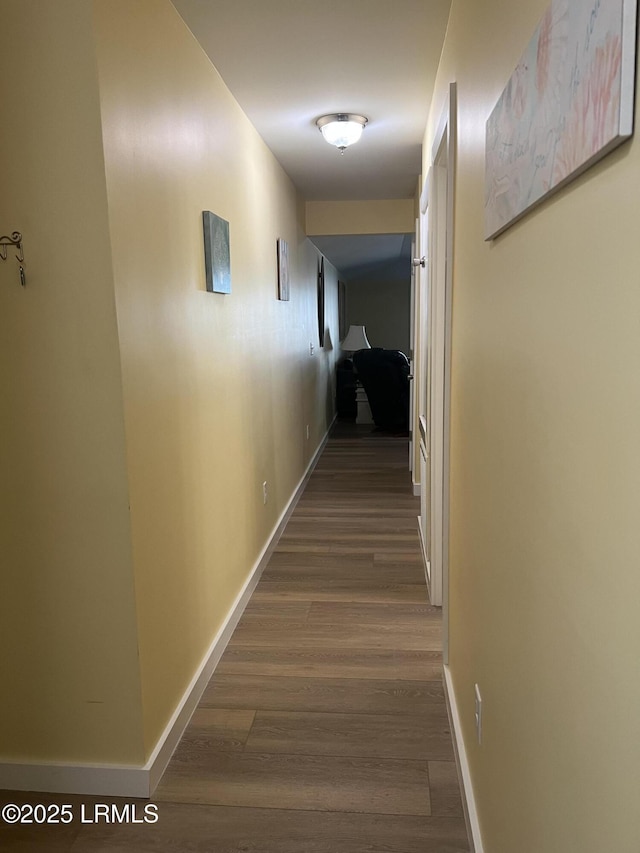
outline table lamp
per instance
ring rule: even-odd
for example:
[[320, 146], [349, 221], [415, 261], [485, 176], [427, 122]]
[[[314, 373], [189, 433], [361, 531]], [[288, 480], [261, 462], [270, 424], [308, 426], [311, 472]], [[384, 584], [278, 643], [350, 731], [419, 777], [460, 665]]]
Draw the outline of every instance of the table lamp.
[[341, 345], [343, 352], [355, 352], [362, 349], [369, 349], [371, 346], [367, 338], [364, 325], [351, 325], [346, 336]]

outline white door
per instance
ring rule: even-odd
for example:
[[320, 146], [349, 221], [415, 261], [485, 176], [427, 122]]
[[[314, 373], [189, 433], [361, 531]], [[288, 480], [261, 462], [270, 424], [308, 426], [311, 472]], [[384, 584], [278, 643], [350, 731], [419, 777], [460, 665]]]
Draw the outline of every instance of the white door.
[[422, 501], [422, 507], [429, 517], [421, 519], [425, 529], [425, 558], [431, 603], [443, 607], [445, 664], [447, 660], [448, 599], [449, 501], [449, 450], [453, 243], [453, 197], [455, 154], [456, 86], [451, 84], [448, 100], [436, 132], [432, 153], [432, 165], [423, 195], [420, 213], [426, 223], [428, 210], [428, 300], [426, 328], [422, 334], [427, 354], [421, 381], [425, 394], [425, 445], [426, 479], [420, 487], [429, 491], [428, 499]]
[[[416, 337], [415, 332], [416, 300], [416, 280], [417, 276], [416, 267], [412, 260], [411, 271], [410, 298], [410, 341], [409, 352], [410, 374], [411, 379], [409, 390], [410, 397], [409, 402], [409, 426], [410, 430], [409, 447], [409, 470], [414, 475], [415, 453], [415, 436], [413, 427], [414, 421], [415, 404], [413, 379], [414, 373]], [[411, 254], [412, 259], [416, 258], [419, 222], [416, 218], [416, 230], [414, 238], [412, 241]], [[412, 479], [415, 484], [416, 479], [413, 475]]]
[[421, 198], [421, 211], [419, 227], [419, 238], [420, 250], [425, 260], [425, 264], [420, 266], [418, 276], [420, 300], [419, 310], [420, 366], [420, 374], [415, 393], [419, 401], [419, 416], [417, 421], [420, 449], [421, 514], [419, 526], [426, 580], [430, 596], [432, 596], [431, 561], [431, 503], [432, 499], [431, 478], [431, 434], [429, 429], [431, 406], [431, 349], [432, 327], [431, 285], [429, 273], [430, 248], [429, 243], [429, 193], [430, 177], [428, 175]]

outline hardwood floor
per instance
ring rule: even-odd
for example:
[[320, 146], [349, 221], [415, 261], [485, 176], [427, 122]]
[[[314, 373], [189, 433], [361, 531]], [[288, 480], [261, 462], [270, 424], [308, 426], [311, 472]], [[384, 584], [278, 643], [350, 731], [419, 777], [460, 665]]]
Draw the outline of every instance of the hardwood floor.
[[[406, 439], [383, 436], [350, 424], [337, 426], [153, 798], [160, 818], [155, 825], [101, 825], [61, 827], [62, 833], [16, 832], [0, 825], [0, 850], [46, 850], [76, 853], [241, 853], [463, 853], [468, 847], [441, 678], [441, 615], [428, 602], [419, 552], [416, 518], [420, 505], [411, 492]], [[16, 795], [9, 801], [43, 801], [42, 795]], [[65, 802], [94, 802], [102, 798], [65, 798]]]

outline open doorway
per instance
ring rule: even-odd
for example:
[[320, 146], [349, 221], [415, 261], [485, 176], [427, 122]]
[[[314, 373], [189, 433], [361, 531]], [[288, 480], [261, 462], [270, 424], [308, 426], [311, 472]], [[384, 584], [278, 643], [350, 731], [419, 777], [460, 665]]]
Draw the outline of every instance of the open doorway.
[[344, 282], [346, 300], [345, 331], [351, 324], [364, 325], [371, 346], [403, 351], [408, 357], [410, 348], [411, 234], [370, 234], [314, 236], [310, 238], [323, 255], [337, 268], [340, 281]]

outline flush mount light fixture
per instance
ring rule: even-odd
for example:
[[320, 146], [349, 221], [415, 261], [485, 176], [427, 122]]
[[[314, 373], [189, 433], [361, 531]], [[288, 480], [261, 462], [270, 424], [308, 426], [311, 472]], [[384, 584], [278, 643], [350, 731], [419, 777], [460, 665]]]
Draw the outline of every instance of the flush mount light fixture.
[[364, 128], [368, 121], [367, 117], [355, 114], [337, 113], [323, 116], [317, 119], [316, 123], [324, 138], [328, 143], [337, 147], [343, 155], [346, 147], [355, 143], [360, 139]]

